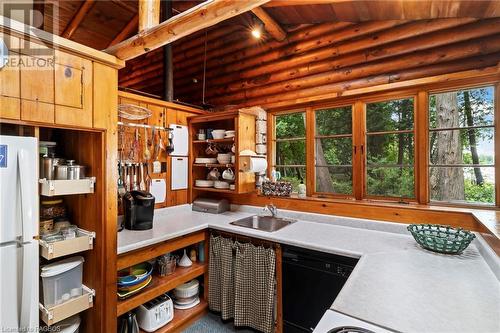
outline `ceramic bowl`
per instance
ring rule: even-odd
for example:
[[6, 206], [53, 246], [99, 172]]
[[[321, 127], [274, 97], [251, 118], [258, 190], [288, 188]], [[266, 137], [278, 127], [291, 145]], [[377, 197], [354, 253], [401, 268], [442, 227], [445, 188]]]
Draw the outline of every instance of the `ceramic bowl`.
[[225, 136], [225, 132], [227, 131], [220, 129], [216, 130], [214, 130], [212, 131], [212, 135], [213, 139], [223, 139]]

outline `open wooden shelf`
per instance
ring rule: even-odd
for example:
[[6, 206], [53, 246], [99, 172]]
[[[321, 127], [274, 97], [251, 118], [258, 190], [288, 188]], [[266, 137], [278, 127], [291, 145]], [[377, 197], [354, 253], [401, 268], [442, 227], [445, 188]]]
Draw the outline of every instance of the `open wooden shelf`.
[[233, 137], [229, 138], [217, 139], [197, 140], [193, 140], [192, 142], [195, 144], [212, 143], [233, 143], [235, 138]]
[[215, 167], [220, 168], [233, 168], [234, 166], [235, 165], [231, 163], [227, 164], [221, 164], [213, 163], [215, 164], [209, 163], [203, 164], [199, 163], [195, 163], [194, 162], [193, 167], [204, 167], [211, 168]]
[[235, 191], [236, 190], [224, 189], [219, 189], [211, 187], [193, 187], [193, 190], [204, 191], [216, 192], [227, 193], [234, 193]]
[[179, 285], [189, 281], [208, 272], [208, 265], [205, 263], [200, 263], [196, 262], [190, 267], [185, 268], [183, 267], [177, 267], [173, 274], [163, 277], [157, 275], [153, 276], [151, 284], [138, 294], [124, 300], [118, 300], [117, 307], [117, 315], [119, 316], [160, 295], [173, 289]]
[[[171, 322], [157, 330], [153, 332], [155, 333], [179, 332], [188, 322], [192, 322], [205, 313], [208, 308], [208, 304], [206, 300], [200, 298], [200, 303], [196, 306], [190, 309], [184, 310], [174, 309], [174, 316]], [[145, 333], [146, 331], [140, 330], [141, 333]]]

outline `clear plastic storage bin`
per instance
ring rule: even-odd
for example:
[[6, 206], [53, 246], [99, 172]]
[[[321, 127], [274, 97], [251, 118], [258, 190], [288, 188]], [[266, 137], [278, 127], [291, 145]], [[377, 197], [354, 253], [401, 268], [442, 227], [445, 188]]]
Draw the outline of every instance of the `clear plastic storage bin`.
[[41, 269], [43, 300], [44, 306], [47, 308], [63, 303], [71, 299], [82, 295], [82, 274], [84, 258], [80, 256], [65, 259], [42, 267]]

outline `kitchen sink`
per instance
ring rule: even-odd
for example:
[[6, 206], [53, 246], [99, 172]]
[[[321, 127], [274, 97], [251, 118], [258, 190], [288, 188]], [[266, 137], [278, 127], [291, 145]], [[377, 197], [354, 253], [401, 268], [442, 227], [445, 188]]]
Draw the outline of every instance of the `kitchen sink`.
[[291, 224], [297, 220], [281, 218], [270, 216], [261, 216], [255, 215], [232, 222], [230, 224], [238, 226], [244, 227], [270, 232], [276, 231]]

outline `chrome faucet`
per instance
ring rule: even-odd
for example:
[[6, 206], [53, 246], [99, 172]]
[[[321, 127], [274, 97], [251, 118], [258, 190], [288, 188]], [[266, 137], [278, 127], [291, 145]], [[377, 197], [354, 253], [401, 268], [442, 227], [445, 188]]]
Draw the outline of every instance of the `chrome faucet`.
[[266, 205], [266, 207], [270, 212], [272, 216], [276, 218], [278, 214], [278, 210], [276, 206], [272, 204], [268, 204], [270, 205]]

